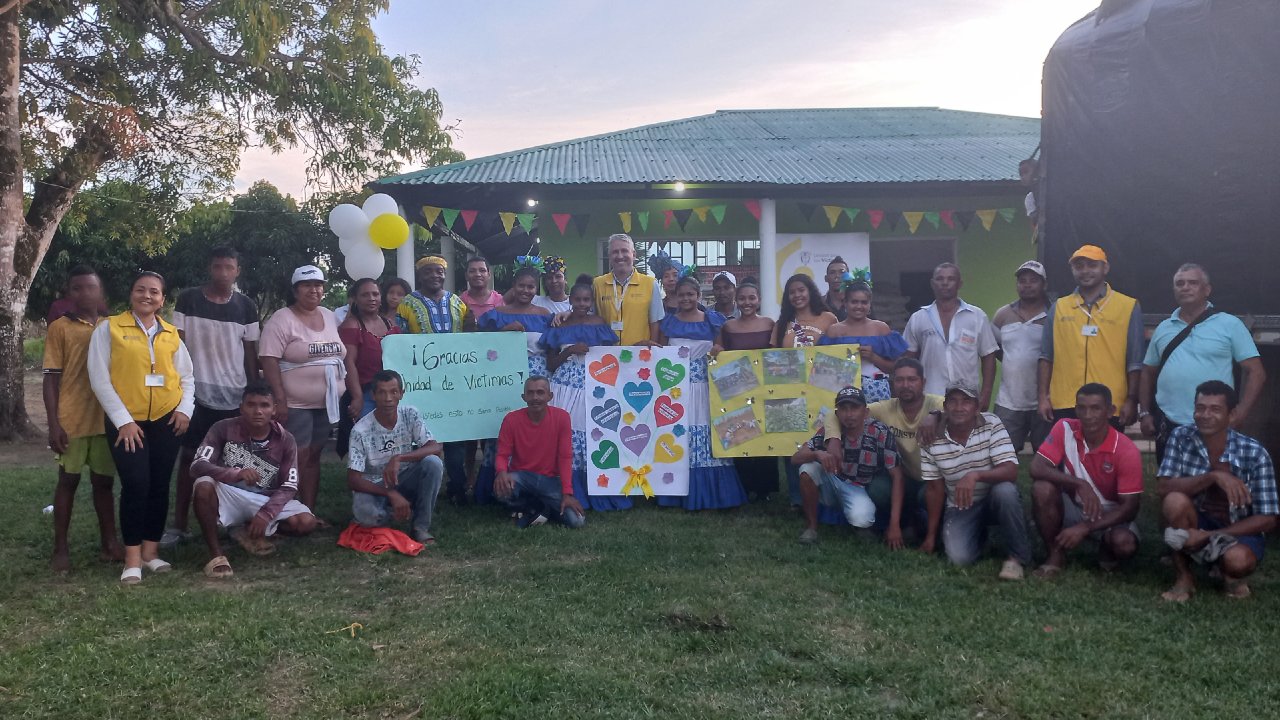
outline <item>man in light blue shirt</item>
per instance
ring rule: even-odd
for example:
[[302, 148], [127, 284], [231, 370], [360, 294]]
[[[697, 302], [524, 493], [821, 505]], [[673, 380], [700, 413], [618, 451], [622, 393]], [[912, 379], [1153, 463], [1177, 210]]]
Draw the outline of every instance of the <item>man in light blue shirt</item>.
[[1262, 389], [1266, 376], [1255, 344], [1249, 331], [1239, 319], [1229, 313], [1216, 311], [1194, 326], [1187, 338], [1177, 346], [1161, 368], [1161, 358], [1170, 344], [1190, 323], [1194, 323], [1214, 307], [1208, 300], [1212, 290], [1207, 272], [1199, 265], [1188, 263], [1180, 267], [1174, 276], [1174, 294], [1179, 306], [1170, 317], [1162, 321], [1152, 334], [1144, 362], [1140, 384], [1141, 426], [1144, 434], [1157, 439], [1157, 459], [1163, 459], [1165, 442], [1173, 427], [1193, 424], [1193, 403], [1196, 387], [1207, 380], [1219, 380], [1233, 387], [1233, 363], [1239, 363], [1242, 373], [1242, 387], [1239, 403], [1231, 414], [1231, 428], [1238, 428], [1248, 416]]

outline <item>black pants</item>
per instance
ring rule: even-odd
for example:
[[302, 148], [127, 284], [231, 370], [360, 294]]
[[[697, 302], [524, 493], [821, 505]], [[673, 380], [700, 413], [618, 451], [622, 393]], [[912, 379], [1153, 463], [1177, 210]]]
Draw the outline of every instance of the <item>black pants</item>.
[[778, 491], [779, 481], [778, 457], [764, 457], [735, 458], [733, 462], [745, 491], [750, 494], [761, 496], [767, 495]]
[[153, 421], [137, 422], [143, 433], [142, 447], [131, 452], [116, 443], [120, 432], [108, 418], [105, 424], [108, 442], [111, 446], [111, 452], [121, 483], [119, 506], [120, 526], [124, 544], [129, 547], [139, 545], [144, 541], [159, 542], [163, 533], [168, 509], [170, 480], [180, 446], [179, 440], [169, 423], [172, 413]]

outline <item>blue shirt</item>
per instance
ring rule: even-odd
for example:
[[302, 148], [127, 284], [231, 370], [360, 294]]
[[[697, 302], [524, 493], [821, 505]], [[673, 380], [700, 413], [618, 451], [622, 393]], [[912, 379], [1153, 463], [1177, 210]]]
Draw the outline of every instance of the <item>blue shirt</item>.
[[[1247, 485], [1252, 501], [1252, 506], [1229, 509], [1229, 525], [1251, 515], [1280, 515], [1273, 463], [1265, 448], [1257, 441], [1233, 430], [1228, 430], [1228, 440], [1225, 452], [1220, 461], [1228, 465], [1231, 473]], [[1183, 425], [1174, 429], [1170, 436], [1163, 461], [1158, 472], [1159, 477], [1191, 477], [1208, 473], [1212, 468], [1208, 451], [1195, 425]], [[1201, 492], [1194, 500], [1196, 507], [1201, 510], [1205, 494]]]
[[[1239, 362], [1260, 356], [1250, 332], [1239, 319], [1227, 313], [1217, 313], [1195, 326], [1191, 333], [1174, 351], [1160, 373], [1156, 389], [1156, 403], [1171, 422], [1180, 425], [1193, 424], [1195, 387], [1208, 380], [1220, 380], [1233, 387], [1233, 362]], [[1162, 321], [1153, 332], [1144, 361], [1145, 365], [1153, 367], [1159, 366], [1161, 356], [1171, 340], [1187, 326], [1176, 309], [1169, 318]]]

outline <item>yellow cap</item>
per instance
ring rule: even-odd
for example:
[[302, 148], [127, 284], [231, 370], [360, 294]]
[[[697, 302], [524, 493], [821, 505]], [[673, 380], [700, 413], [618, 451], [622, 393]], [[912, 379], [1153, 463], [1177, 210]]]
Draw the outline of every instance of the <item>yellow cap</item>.
[[446, 260], [443, 257], [431, 255], [433, 256], [426, 256], [417, 261], [415, 265], [416, 270], [428, 265], [439, 265], [447, 270], [448, 264]]
[[1071, 260], [1078, 258], [1084, 258], [1102, 262], [1107, 262], [1107, 255], [1101, 248], [1095, 245], [1086, 244], [1077, 249], [1070, 259]]

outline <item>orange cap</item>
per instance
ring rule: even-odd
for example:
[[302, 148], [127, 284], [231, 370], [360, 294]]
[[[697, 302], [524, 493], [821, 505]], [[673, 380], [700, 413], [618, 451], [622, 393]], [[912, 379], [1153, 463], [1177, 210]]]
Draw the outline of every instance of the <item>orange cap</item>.
[[1078, 258], [1084, 258], [1102, 262], [1107, 262], [1107, 255], [1101, 248], [1095, 245], [1086, 244], [1077, 249], [1070, 259], [1071, 260]]

